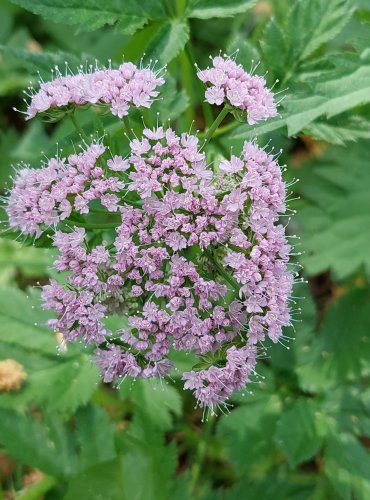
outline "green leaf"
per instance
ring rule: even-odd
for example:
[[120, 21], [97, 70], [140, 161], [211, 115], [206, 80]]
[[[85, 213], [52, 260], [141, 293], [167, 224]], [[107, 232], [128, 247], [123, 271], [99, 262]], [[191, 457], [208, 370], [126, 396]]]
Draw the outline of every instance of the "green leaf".
[[357, 9], [370, 10], [370, 7], [368, 2], [366, 1], [368, 0], [353, 0], [353, 2]]
[[[227, 49], [227, 53], [230, 54], [236, 53], [236, 58], [237, 62], [241, 64], [244, 68], [248, 69], [260, 61], [260, 55], [257, 49], [244, 35], [239, 33], [235, 37], [228, 45]], [[258, 69], [258, 73], [265, 73], [265, 68], [259, 64]]]
[[[332, 305], [319, 331], [320, 346], [325, 353], [326, 362], [330, 363], [333, 371], [338, 379], [353, 379], [363, 374], [368, 374], [370, 370], [368, 363], [370, 355], [370, 290], [366, 288], [355, 289], [355, 290], [341, 298]], [[349, 331], [351, 333], [350, 337], [346, 336]]]
[[151, 420], [152, 424], [161, 429], [166, 429], [171, 426], [172, 418], [172, 414], [180, 415], [182, 411], [182, 403], [181, 398], [177, 390], [173, 387], [166, 383], [161, 383], [161, 381], [153, 380], [137, 380], [132, 386], [132, 381], [123, 382], [120, 387], [121, 397], [129, 397], [133, 402], [135, 406], [138, 410], [145, 409], [145, 413], [151, 416]]
[[257, 3], [257, 0], [219, 0], [216, 2], [213, 0], [190, 0], [187, 12], [187, 17], [203, 19], [207, 19], [216, 17], [220, 18], [229, 17], [239, 14], [243, 14]]
[[146, 50], [146, 60], [152, 59], [153, 60], [158, 60], [163, 65], [167, 64], [177, 56], [184, 48], [189, 38], [189, 28], [188, 24], [185, 20], [177, 19], [172, 19], [167, 22], [161, 24], [158, 30], [155, 34]]
[[[274, 374], [278, 375], [281, 381], [280, 388], [284, 390], [291, 390], [292, 384], [296, 385], [297, 382], [295, 372], [297, 364], [300, 364], [301, 354], [305, 355], [315, 335], [316, 319], [316, 310], [314, 301], [309, 288], [306, 284], [297, 283], [294, 287], [293, 293], [295, 302], [293, 309], [300, 307], [299, 315], [293, 316], [298, 320], [294, 327], [285, 327], [284, 334], [288, 337], [293, 338], [289, 343], [289, 349], [283, 349], [280, 344], [273, 344], [272, 342], [267, 345], [270, 362], [273, 372], [266, 379], [274, 380]], [[276, 388], [269, 389], [271, 393], [276, 392]]]
[[81, 468], [86, 469], [97, 463], [113, 460], [116, 456], [114, 441], [115, 426], [108, 414], [100, 407], [90, 405], [79, 409], [76, 415], [77, 440], [80, 446], [80, 453], [79, 457]]
[[370, 457], [368, 452], [351, 434], [339, 433], [330, 438], [325, 454], [325, 460], [324, 465], [326, 474], [340, 498], [347, 500], [354, 498], [361, 500], [367, 500], [370, 496], [370, 480], [369, 476], [370, 466]]
[[234, 466], [238, 474], [246, 473], [253, 474], [261, 474], [269, 468], [274, 461], [276, 451], [272, 445], [274, 431], [276, 423], [281, 411], [281, 403], [277, 395], [271, 395], [264, 398], [259, 398], [256, 402], [251, 401], [231, 411], [229, 415], [221, 416], [217, 430], [217, 435], [222, 441], [228, 457], [230, 461]]
[[23, 248], [19, 243], [2, 239], [0, 241], [0, 273], [9, 268], [13, 272], [19, 271], [28, 276], [40, 276], [45, 274], [47, 267], [52, 263], [52, 252], [45, 249], [36, 249], [32, 247]]
[[334, 424], [343, 432], [349, 432], [359, 437], [366, 436], [370, 427], [370, 406], [366, 400], [366, 390], [361, 384], [342, 384], [336, 388], [329, 391], [325, 394], [325, 399], [323, 402], [323, 412], [332, 416]]
[[289, 135], [295, 135], [307, 125], [320, 116], [324, 114], [329, 118], [361, 104], [365, 104], [370, 101], [370, 52], [366, 51], [361, 55], [347, 54], [332, 56], [327, 60], [334, 64], [334, 69], [326, 71], [317, 70], [316, 74], [306, 79], [304, 75], [300, 78], [313, 89], [313, 96], [291, 96], [284, 106], [288, 116], [286, 120]]
[[122, 440], [121, 453], [116, 460], [94, 466], [77, 476], [70, 482], [68, 491], [65, 500], [90, 500], [94, 498], [104, 498], [104, 500], [166, 500], [170, 498], [174, 498], [171, 494], [175, 482], [173, 478], [176, 465], [176, 450], [173, 445], [165, 446], [163, 436], [153, 425], [151, 415], [145, 408], [146, 416], [136, 413], [129, 429]]
[[308, 460], [316, 455], [323, 443], [323, 438], [320, 432], [322, 425], [319, 419], [320, 414], [319, 412], [320, 406], [316, 403], [307, 399], [297, 399], [290, 408], [284, 411], [278, 421], [275, 435], [275, 439], [279, 447], [287, 456], [289, 463], [292, 468], [303, 462]]
[[0, 408], [0, 418], [1, 422], [0, 431], [0, 442], [6, 449], [10, 455], [26, 465], [38, 468], [44, 472], [60, 477], [64, 477], [73, 473], [76, 468], [76, 457], [73, 451], [69, 446], [66, 431], [56, 417], [53, 418], [53, 422], [46, 423], [42, 423], [31, 417], [28, 417], [10, 410]]
[[262, 58], [266, 67], [275, 79], [283, 79], [286, 73], [288, 64], [288, 53], [287, 42], [284, 33], [273, 17], [268, 23], [265, 29], [263, 38], [261, 42], [261, 46]]
[[[47, 134], [41, 121], [36, 120], [31, 122], [27, 129], [19, 140], [15, 149], [13, 152], [13, 157], [14, 161], [20, 161], [39, 166], [40, 164], [40, 158], [42, 155], [42, 151], [48, 150], [50, 146], [50, 139]], [[52, 145], [55, 149], [55, 144]], [[49, 72], [49, 78], [50, 76], [50, 70]]]
[[287, 18], [284, 31], [289, 47], [291, 51], [290, 56], [295, 65], [306, 59], [316, 50], [321, 46], [329, 41], [340, 32], [352, 16], [352, 8], [347, 0], [314, 0], [297, 0], [293, 6]]
[[166, 74], [165, 83], [161, 88], [161, 95], [162, 99], [154, 102], [151, 108], [152, 116], [155, 116], [155, 113], [158, 112], [162, 123], [166, 122], [168, 120], [175, 120], [189, 107], [189, 99], [187, 93], [183, 90], [176, 89], [176, 80], [168, 74]]
[[283, 102], [284, 112], [281, 113], [281, 118], [275, 118], [252, 127], [245, 125], [240, 126], [230, 135], [231, 139], [249, 138], [259, 134], [264, 134], [285, 127], [289, 136], [294, 136], [318, 118], [324, 115], [330, 118], [355, 107], [370, 102], [370, 53], [366, 50], [362, 55], [346, 54], [331, 56], [325, 59], [324, 65], [333, 64], [334, 68], [327, 70], [319, 69], [314, 73], [303, 73], [300, 77], [299, 83], [304, 86], [305, 90], [290, 91]]
[[324, 2], [320, 0], [296, 0], [288, 13], [283, 16], [281, 22], [277, 22], [272, 18], [266, 26], [261, 43], [262, 56], [266, 66], [271, 74], [282, 81], [283, 88], [300, 73], [302, 63], [308, 58], [320, 47], [329, 41], [341, 31], [350, 19], [352, 15], [352, 11], [347, 0], [328, 0]]
[[56, 340], [51, 330], [46, 327], [46, 321], [49, 316], [42, 310], [40, 301], [30, 297], [15, 289], [7, 288], [0, 288], [0, 341], [11, 344], [17, 344], [27, 349], [34, 350], [48, 354], [56, 354]]
[[64, 500], [90, 500], [94, 499], [115, 500], [130, 500], [126, 493], [126, 482], [132, 481], [134, 478], [125, 475], [121, 460], [118, 459], [100, 464], [96, 464], [78, 475], [69, 482], [67, 493], [64, 497]]
[[76, 70], [81, 63], [81, 58], [77, 57], [76, 55], [64, 52], [33, 52], [15, 48], [5, 45], [1, 45], [0, 50], [6, 61], [8, 60], [14, 63], [19, 67], [26, 69], [30, 73], [34, 75], [40, 74], [41, 78], [45, 79], [51, 79], [51, 71], [55, 69], [55, 66], [58, 66], [61, 72], [64, 72], [66, 62], [71, 69], [72, 70]]
[[296, 369], [302, 389], [310, 391], [324, 391], [345, 380], [353, 380], [360, 376], [370, 374], [368, 362], [370, 354], [370, 292], [368, 288], [357, 289], [341, 298], [332, 305], [316, 336], [311, 344], [307, 346], [305, 352], [301, 352], [297, 362]]
[[356, 115], [346, 114], [340, 116], [334, 120], [320, 121], [314, 122], [307, 126], [303, 131], [303, 133], [317, 140], [322, 140], [335, 145], [344, 145], [348, 142], [363, 138], [370, 138], [370, 122], [367, 118]]
[[301, 181], [297, 186], [297, 190], [305, 199], [304, 205], [298, 213], [297, 220], [301, 227], [300, 232], [305, 253], [301, 259], [308, 274], [313, 275], [330, 268], [338, 278], [342, 279], [363, 266], [370, 276], [370, 256], [368, 250], [370, 243], [370, 235], [366, 228], [370, 227], [370, 200], [368, 194], [368, 187], [370, 180], [370, 171], [367, 159], [368, 144], [363, 142], [345, 148], [337, 147], [330, 150], [321, 158], [306, 164], [300, 171], [299, 176]]
[[35, 396], [35, 400], [44, 404], [47, 411], [54, 412], [74, 412], [78, 407], [87, 403], [96, 389], [99, 378], [99, 371], [97, 366], [92, 363], [89, 355], [84, 355], [79, 358], [75, 358], [65, 362], [57, 364], [53, 367], [49, 367], [47, 370], [38, 372], [37, 376], [39, 391]]
[[79, 355], [77, 346], [69, 346], [68, 353], [61, 356], [51, 356], [40, 349], [40, 352], [30, 351], [20, 345], [0, 342], [0, 347], [3, 359], [9, 358], [17, 361], [22, 365], [27, 377], [20, 390], [12, 393], [0, 393], [0, 407], [16, 409], [20, 411], [27, 411], [30, 406], [37, 405], [50, 414], [63, 413], [69, 414], [73, 412], [80, 406], [86, 404], [96, 390], [99, 379], [97, 367], [91, 362], [91, 358], [87, 354]]
[[155, 19], [163, 17], [164, 13], [162, 3], [158, 1], [150, 2], [147, 0], [139, 3], [134, 0], [125, 0], [125, 3], [118, 0], [107, 0], [103, 3], [98, 0], [84, 0], [82, 3], [77, 0], [11, 0], [16, 4], [38, 15], [55, 22], [78, 26], [79, 31], [89, 31], [98, 29], [106, 25], [112, 25], [117, 23], [118, 30], [122, 33], [128, 34], [132, 34], [142, 27], [150, 18]]
[[[264, 476], [259, 480], [244, 479], [236, 483], [231, 489], [226, 490], [220, 489], [221, 493], [217, 500], [253, 500], [257, 499], [270, 500], [299, 500], [312, 498], [312, 485], [305, 485], [303, 480], [301, 483], [292, 481], [289, 481], [289, 476], [285, 476], [272, 473]], [[210, 496], [208, 500], [215, 500], [216, 496]]]
[[150, 408], [141, 407], [137, 407], [135, 415], [123, 444], [123, 453], [122, 461], [124, 466], [126, 477], [145, 477], [147, 480], [139, 485], [136, 480], [127, 482], [126, 489], [128, 498], [137, 498], [137, 500], [144, 498], [148, 500], [166, 500], [171, 497], [170, 492], [175, 485], [174, 476], [177, 462], [176, 447], [174, 442], [165, 446], [165, 440], [162, 431], [158, 429], [156, 419]]

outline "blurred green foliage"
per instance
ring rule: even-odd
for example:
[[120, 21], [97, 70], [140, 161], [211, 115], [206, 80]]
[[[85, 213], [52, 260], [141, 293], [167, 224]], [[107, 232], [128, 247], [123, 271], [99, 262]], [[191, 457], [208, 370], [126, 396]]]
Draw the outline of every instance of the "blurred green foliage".
[[[24, 108], [21, 91], [39, 78], [48, 78], [54, 65], [74, 67], [96, 61], [118, 63], [122, 60], [159, 59], [159, 65], [169, 64], [163, 99], [155, 104], [161, 120], [169, 119], [179, 128], [194, 126], [202, 132], [217, 111], [203, 107], [202, 89], [195, 77], [194, 60], [201, 66], [207, 64], [208, 55], [239, 48], [238, 60], [247, 68], [259, 61], [258, 73], [265, 73], [281, 97], [281, 117], [252, 128], [244, 124], [225, 124], [209, 152], [209, 160], [226, 155], [230, 146], [239, 152], [245, 139], [260, 133], [259, 143], [284, 150], [282, 160], [288, 164], [287, 178], [300, 177], [292, 196], [297, 215], [290, 224], [290, 233], [301, 237], [296, 264], [302, 263], [308, 284], [296, 286], [295, 299], [302, 311], [286, 335], [295, 337], [286, 350], [282, 345], [270, 346], [267, 359], [261, 359], [254, 383], [235, 397], [229, 414], [203, 420], [191, 397], [180, 391], [179, 372], [169, 382], [125, 381], [116, 389], [99, 383], [97, 369], [90, 363], [90, 352], [78, 345], [65, 347], [44, 325], [48, 315], [41, 309], [37, 284], [45, 282], [52, 271], [53, 250], [20, 245], [5, 238], [0, 240], [0, 360], [15, 359], [29, 376], [18, 391], [0, 393], [0, 498], [88, 500], [243, 499], [283, 500], [370, 499], [370, 286], [370, 168], [368, 157], [370, 130], [370, 3], [366, 0], [109, 0], [13, 0], [0, 0], [0, 128], [0, 188], [5, 194], [14, 165], [23, 160], [37, 168], [43, 156], [54, 155], [57, 148], [70, 152], [79, 139], [68, 121], [44, 124], [37, 120], [27, 124], [12, 107]], [[77, 117], [87, 132], [107, 130], [112, 149], [124, 152], [123, 130], [108, 117], [91, 110]], [[193, 365], [188, 356], [177, 361], [184, 369]], [[132, 122], [142, 123], [138, 112]], [[38, 246], [48, 246], [46, 237]]]

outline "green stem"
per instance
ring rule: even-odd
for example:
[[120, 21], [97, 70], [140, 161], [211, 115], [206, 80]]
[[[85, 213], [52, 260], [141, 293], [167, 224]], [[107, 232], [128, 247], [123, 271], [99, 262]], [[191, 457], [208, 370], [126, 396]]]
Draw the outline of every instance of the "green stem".
[[214, 266], [219, 274], [232, 286], [233, 291], [238, 291], [240, 287], [240, 286], [236, 280], [231, 276], [229, 274], [222, 266], [217, 260], [217, 258], [213, 255], [211, 251], [207, 250], [204, 250], [204, 253], [209, 260]]
[[203, 432], [197, 448], [197, 456], [191, 471], [192, 479], [191, 477], [192, 485], [192, 489], [195, 497], [200, 497], [199, 493], [202, 493], [199, 491], [197, 491], [198, 487], [198, 483], [203, 469], [209, 443], [212, 432], [213, 427], [214, 419], [211, 414], [205, 421], [202, 426]]
[[187, 5], [187, 0], [176, 0], [175, 5], [176, 3], [176, 10], [175, 17], [181, 18], [180, 19], [185, 17], [185, 13]]
[[176, 15], [175, 11], [172, 6], [172, 0], [165, 0], [164, 2], [165, 8], [167, 12], [168, 17], [173, 18], [171, 17], [176, 17]]
[[131, 140], [133, 140], [135, 137], [133, 133], [133, 132], [128, 115], [124, 115], [126, 116], [123, 116], [123, 122], [125, 126], [128, 138]]
[[[243, 124], [237, 121], [231, 121], [233, 122], [229, 123], [223, 127], [218, 128], [215, 132], [213, 136], [214, 137], [219, 137], [226, 134], [239, 126], [243, 125]], [[201, 132], [198, 134], [199, 138], [204, 138], [206, 134], [206, 132]]]
[[78, 123], [73, 110], [69, 115], [70, 118], [75, 128], [78, 133], [83, 139], [87, 141], [88, 139], [85, 133]]
[[197, 99], [194, 95], [193, 81], [192, 74], [191, 65], [188, 58], [186, 53], [182, 52], [179, 57], [180, 61], [181, 81], [183, 89], [184, 89], [189, 97], [189, 105], [185, 111], [183, 115], [183, 128], [187, 130], [191, 127], [194, 117], [193, 112], [193, 108]]
[[201, 105], [206, 127], [210, 127], [213, 121], [213, 116], [212, 112], [211, 107], [204, 99], [204, 87], [202, 83], [197, 76], [196, 73], [197, 72], [195, 58], [193, 54], [192, 48], [189, 41], [185, 48], [185, 52], [192, 67], [195, 72], [195, 78], [198, 87], [200, 100]]
[[64, 222], [73, 226], [82, 227], [86, 228], [87, 229], [114, 229], [120, 225], [120, 222], [104, 223], [91, 223], [76, 221], [70, 219], [66, 219], [62, 222]]
[[57, 484], [57, 480], [53, 477], [49, 476], [45, 476], [44, 478], [28, 487], [28, 488], [22, 491], [17, 495], [17, 499], [26, 500], [37, 500], [42, 497], [51, 489]]
[[217, 129], [229, 112], [230, 110], [228, 106], [225, 106], [221, 111], [214, 121], [210, 127], [206, 132], [203, 143], [200, 149], [203, 149], [208, 143], [214, 134]]

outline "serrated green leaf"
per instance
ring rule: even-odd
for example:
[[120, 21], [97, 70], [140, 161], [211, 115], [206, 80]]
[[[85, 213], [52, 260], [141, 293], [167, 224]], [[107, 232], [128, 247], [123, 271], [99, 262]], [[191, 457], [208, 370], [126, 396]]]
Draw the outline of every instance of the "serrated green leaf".
[[286, 120], [289, 135], [295, 135], [307, 125], [320, 116], [324, 114], [330, 118], [356, 106], [370, 102], [370, 55], [366, 50], [359, 58], [358, 55], [346, 54], [329, 57], [328, 62], [334, 63], [334, 69], [326, 71], [319, 71], [304, 81], [313, 89], [313, 95], [303, 97], [295, 96], [286, 101], [285, 108], [288, 116]]
[[76, 55], [64, 52], [33, 52], [15, 48], [5, 45], [0, 45], [0, 51], [4, 57], [5, 61], [9, 60], [18, 66], [27, 70], [30, 74], [35, 75], [40, 74], [41, 78], [46, 79], [51, 79], [52, 75], [51, 71], [55, 69], [57, 65], [62, 73], [65, 68], [65, 63], [67, 63], [71, 70], [75, 71], [81, 63], [81, 58], [77, 57]]
[[17, 242], [0, 239], [0, 272], [3, 272], [6, 268], [12, 270], [12, 272], [19, 271], [28, 276], [40, 276], [45, 274], [52, 261], [52, 252], [45, 249], [41, 250], [30, 247], [24, 248]]
[[317, 140], [321, 140], [336, 145], [344, 145], [348, 142], [364, 138], [370, 138], [370, 121], [364, 117], [347, 114], [339, 116], [336, 120], [319, 121], [314, 122], [307, 126], [303, 131], [303, 133]]
[[39, 390], [34, 399], [40, 403], [44, 403], [46, 410], [50, 412], [65, 412], [72, 413], [80, 406], [86, 404], [96, 389], [99, 378], [99, 371], [97, 366], [91, 363], [90, 357], [86, 355], [79, 358], [75, 358], [48, 368], [47, 370], [38, 372], [34, 377], [38, 380]]
[[100, 407], [90, 405], [79, 409], [75, 417], [76, 421], [76, 437], [80, 447], [80, 451], [79, 458], [81, 469], [86, 469], [98, 463], [113, 460], [116, 456], [114, 441], [114, 436], [115, 428], [114, 424], [106, 412]]
[[368, 143], [362, 142], [345, 148], [337, 147], [330, 150], [320, 159], [309, 163], [300, 170], [300, 177], [301, 181], [297, 186], [297, 190], [305, 199], [305, 205], [300, 209], [297, 219], [301, 226], [302, 247], [306, 250], [301, 260], [308, 274], [312, 275], [331, 268], [337, 277], [341, 279], [356, 271], [363, 265], [370, 275], [370, 256], [368, 250], [370, 243], [370, 234], [365, 228], [370, 227], [370, 201], [368, 193], [368, 187], [370, 180], [370, 171], [367, 159]]
[[305, 461], [315, 456], [323, 443], [323, 437], [320, 431], [320, 425], [317, 417], [320, 407], [317, 403], [306, 399], [299, 399], [294, 402], [292, 406], [283, 412], [277, 423], [275, 435], [275, 440], [280, 449], [287, 455], [288, 461], [292, 468]]
[[[109, 500], [130, 500], [125, 491], [126, 477], [122, 465], [121, 460], [118, 459], [95, 465], [84, 471], [71, 480], [68, 486], [67, 493], [64, 497], [64, 500], [90, 500], [94, 499]], [[133, 480], [128, 475], [127, 481]]]
[[353, 0], [352, 2], [356, 8], [366, 10], [370, 10], [370, 6], [367, 0]]
[[171, 426], [172, 418], [172, 414], [180, 415], [182, 410], [182, 403], [181, 398], [177, 390], [168, 384], [155, 380], [138, 380], [132, 385], [131, 381], [124, 382], [120, 387], [120, 392], [122, 397], [129, 397], [133, 402], [137, 410], [145, 409], [145, 413], [151, 416], [152, 424], [161, 429], [166, 429]]
[[367, 500], [370, 496], [370, 481], [369, 477], [370, 465], [370, 457], [368, 451], [350, 434], [339, 433], [330, 437], [326, 451], [324, 465], [325, 469], [325, 473], [336, 491], [339, 497], [345, 500], [349, 500], [353, 498], [360, 500]]
[[208, 500], [240, 500], [253, 500], [257, 499], [270, 500], [299, 500], [311, 498], [313, 486], [309, 485], [301, 484], [297, 481], [297, 485], [289, 481], [289, 476], [284, 478], [283, 476], [272, 473], [265, 476], [258, 480], [254, 480], [244, 479], [235, 484], [232, 488], [225, 491], [222, 489], [219, 497], [215, 497], [213, 491]]
[[329, 41], [343, 29], [352, 16], [352, 11], [347, 0], [328, 0], [324, 2], [320, 0], [296, 0], [286, 14], [278, 22], [273, 18], [269, 21], [264, 31], [261, 46], [263, 59], [270, 73], [283, 82], [283, 88], [300, 73], [302, 63], [314, 52], [320, 47]]
[[12, 344], [17, 344], [27, 349], [34, 350], [48, 354], [55, 354], [56, 350], [56, 340], [51, 330], [46, 327], [46, 321], [49, 316], [42, 310], [40, 301], [27, 296], [23, 293], [15, 289], [7, 288], [0, 288], [0, 341]]
[[34, 120], [29, 126], [22, 136], [13, 152], [13, 161], [21, 161], [32, 164], [37, 162], [40, 166], [40, 156], [42, 155], [42, 151], [49, 149], [50, 145], [50, 139], [46, 132], [43, 124], [39, 121]]
[[11, 456], [21, 461], [21, 463], [38, 468], [44, 472], [51, 474], [57, 477], [65, 477], [75, 472], [76, 462], [76, 457], [67, 443], [66, 430], [55, 416], [53, 420], [53, 424], [45, 424], [38, 421], [34, 418], [25, 416], [17, 413], [11, 410], [0, 408], [0, 418], [1, 422], [0, 431], [0, 442], [6, 449]]
[[304, 86], [305, 90], [290, 91], [286, 96], [283, 103], [284, 110], [279, 118], [275, 118], [265, 123], [263, 122], [252, 127], [245, 125], [239, 127], [230, 135], [230, 139], [236, 139], [253, 137], [257, 134], [264, 134], [287, 126], [288, 136], [294, 136], [319, 117], [325, 115], [329, 118], [333, 117], [362, 104], [370, 103], [370, 63], [369, 54], [366, 50], [361, 56], [350, 54], [331, 56], [325, 60], [325, 67], [332, 62], [334, 69], [322, 69], [310, 74], [306, 73], [302, 74], [298, 83]]
[[154, 102], [151, 108], [153, 115], [158, 111], [162, 124], [168, 120], [175, 120], [189, 107], [189, 98], [184, 90], [179, 90], [176, 86], [176, 80], [167, 73], [165, 80], [165, 84], [161, 87], [161, 95], [162, 99]]
[[273, 17], [267, 24], [261, 44], [261, 49], [262, 57], [265, 66], [273, 76], [276, 79], [283, 80], [288, 64], [288, 51], [287, 42], [284, 33]]
[[[370, 290], [367, 288], [355, 289], [355, 290], [341, 298], [332, 305], [319, 331], [318, 339], [320, 339], [320, 345], [325, 353], [325, 358], [332, 366], [333, 371], [338, 379], [353, 378], [360, 375], [369, 372], [368, 360], [370, 356]], [[350, 338], [345, 334], [351, 332]]]
[[297, 0], [293, 6], [288, 16], [284, 27], [288, 45], [291, 51], [290, 56], [295, 65], [297, 65], [308, 57], [321, 46], [329, 41], [340, 32], [352, 16], [352, 11], [351, 6], [347, 0], [305, 0]]
[[366, 436], [370, 427], [370, 405], [366, 403], [365, 399], [366, 395], [366, 390], [361, 384], [342, 384], [336, 388], [329, 391], [325, 395], [325, 399], [322, 404], [323, 412], [333, 417], [332, 422], [342, 432], [349, 432], [359, 437]]
[[281, 403], [277, 395], [266, 395], [266, 398], [259, 398], [256, 402], [251, 401], [235, 409], [228, 415], [221, 417], [217, 429], [217, 434], [223, 443], [229, 459], [239, 474], [247, 472], [251, 474], [255, 473], [260, 474], [268, 468], [273, 463], [276, 452], [273, 446], [271, 446], [276, 423], [281, 411]]
[[191, 0], [187, 10], [187, 17], [203, 19], [207, 19], [216, 17], [223, 18], [245, 13], [257, 3], [257, 0], [219, 0], [216, 2], [213, 0]]
[[[5, 188], [9, 186], [10, 182], [10, 177], [13, 172], [12, 164], [13, 160], [13, 153], [19, 139], [18, 133], [13, 128], [9, 128], [4, 131], [0, 131], [0, 153], [2, 160], [2, 166], [0, 170], [0, 189], [5, 192]], [[4, 220], [3, 214], [1, 209], [0, 214], [0, 220]], [[0, 90], [0, 96], [1, 94], [1, 88]]]
[[177, 462], [176, 447], [174, 441], [166, 446], [162, 431], [158, 428], [156, 420], [150, 409], [143, 407], [136, 409], [136, 413], [128, 431], [127, 438], [123, 444], [123, 452], [122, 460], [124, 467], [126, 476], [131, 477], [145, 477], [147, 480], [139, 485], [136, 481], [131, 481], [126, 484], [126, 489], [128, 498], [137, 498], [137, 500], [144, 498], [150, 500], [167, 500], [167, 498], [171, 498], [170, 493], [174, 485], [174, 475]]
[[160, 25], [158, 30], [151, 40], [146, 50], [146, 60], [158, 60], [163, 65], [167, 64], [177, 56], [181, 50], [183, 50], [189, 38], [190, 33], [188, 24], [186, 20], [176, 19], [172, 19]]
[[[145, 408], [139, 413], [135, 413], [134, 419], [122, 440], [120, 456], [115, 460], [97, 465], [80, 474], [71, 481], [65, 500], [73, 500], [77, 497], [81, 500], [91, 500], [91, 498], [104, 498], [104, 500], [166, 500], [171, 497], [171, 491], [174, 486], [173, 478], [176, 465], [176, 450], [174, 443], [165, 447], [163, 434], [153, 425], [152, 416]], [[138, 478], [144, 479], [138, 482]]]
[[[146, 452], [138, 446], [132, 446], [130, 451], [115, 460], [96, 465], [92, 467], [75, 477], [69, 484], [65, 500], [90, 500], [94, 499], [115, 500], [166, 500], [179, 497], [170, 496], [168, 485], [169, 479], [166, 473], [166, 464], [175, 457], [165, 454], [160, 455], [156, 461], [150, 453]], [[173, 474], [173, 468], [170, 473]]]
[[98, 29], [106, 25], [112, 25], [118, 23], [118, 28], [120, 32], [127, 34], [133, 34], [147, 22], [150, 14], [156, 15], [160, 18], [163, 13], [159, 8], [156, 12], [151, 8], [149, 13], [145, 8], [148, 2], [144, 2], [144, 8], [140, 7], [140, 4], [132, 0], [127, 0], [123, 3], [119, 0], [107, 0], [103, 3], [98, 0], [85, 0], [82, 3], [77, 0], [13, 0], [14, 3], [34, 13], [52, 21], [62, 23], [73, 25], [77, 25], [80, 31], [89, 31]]
[[[260, 60], [260, 55], [255, 45], [245, 38], [243, 34], [239, 33], [232, 39], [232, 41], [228, 44], [227, 51], [228, 54], [236, 54], [236, 61], [240, 64], [245, 68], [248, 69], [252, 67], [257, 64]], [[262, 74], [265, 72], [264, 64], [259, 64], [258, 68], [258, 72]]]
[[368, 375], [369, 371], [368, 360], [370, 353], [370, 293], [368, 289], [357, 289], [343, 297], [333, 304], [312, 343], [307, 345], [306, 349], [298, 354], [296, 371], [298, 375], [301, 388], [308, 391], [317, 392], [322, 392], [346, 380], [353, 380], [362, 375]]

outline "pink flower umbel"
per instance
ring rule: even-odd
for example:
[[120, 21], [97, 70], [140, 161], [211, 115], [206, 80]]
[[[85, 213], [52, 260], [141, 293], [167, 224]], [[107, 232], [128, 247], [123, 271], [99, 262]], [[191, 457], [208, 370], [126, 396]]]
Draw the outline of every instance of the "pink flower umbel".
[[40, 113], [69, 105], [81, 106], [87, 104], [95, 105], [99, 104], [109, 106], [111, 113], [120, 118], [128, 114], [129, 106], [149, 108], [154, 100], [159, 94], [157, 87], [161, 86], [164, 82], [163, 78], [149, 68], [139, 68], [131, 62], [120, 64], [118, 69], [97, 68], [88, 72], [79, 71], [76, 75], [63, 75], [58, 71], [56, 78], [49, 82], [41, 82], [39, 90], [32, 96], [26, 112], [27, 120]]
[[[94, 346], [96, 359], [105, 382], [118, 382], [126, 377], [164, 377], [173, 369], [172, 351], [182, 351], [196, 353], [201, 363], [183, 374], [184, 388], [192, 390], [200, 407], [214, 411], [251, 380], [264, 339], [279, 342], [284, 327], [290, 324], [289, 300], [294, 278], [288, 269], [290, 249], [280, 217], [286, 210], [286, 188], [276, 158], [252, 142], [245, 142], [240, 156], [232, 154], [211, 167], [207, 162], [205, 148], [223, 115], [206, 132], [202, 145], [197, 136], [157, 125], [154, 129], [145, 128], [136, 135], [131, 131], [124, 157], [99, 142], [86, 143], [81, 153], [51, 159], [39, 169], [26, 167], [19, 171], [7, 201], [10, 227], [37, 238], [47, 230], [59, 254], [53, 265], [65, 278], [63, 284], [53, 280], [42, 289], [44, 307], [56, 313], [48, 323], [68, 341], [80, 341]], [[116, 116], [127, 114], [129, 105], [148, 107], [157, 94], [156, 87], [164, 82], [151, 71], [126, 62], [116, 70], [110, 69], [57, 78], [48, 84], [42, 84], [27, 110], [30, 116], [57, 106], [106, 103]], [[200, 79], [212, 85], [205, 94], [208, 101], [217, 105], [224, 102], [248, 112], [249, 123], [275, 115], [276, 109], [272, 95], [262, 78], [248, 74], [232, 60], [215, 57], [214, 66], [198, 73]], [[106, 318], [113, 314], [122, 316], [122, 325], [115, 330], [108, 328]], [[95, 222], [97, 214], [104, 222]]]
[[61, 221], [69, 217], [74, 209], [79, 214], [87, 214], [89, 210], [88, 202], [100, 199], [102, 205], [107, 207], [108, 211], [116, 211], [119, 198], [111, 193], [120, 191], [124, 184], [111, 172], [104, 173], [101, 167], [97, 166], [97, 161], [106, 149], [102, 144], [93, 143], [80, 153], [71, 155], [67, 159], [51, 158], [42, 168], [36, 169], [27, 167], [19, 171], [14, 181], [14, 185], [7, 202], [7, 210], [10, 227], [19, 229], [25, 235], [34, 234], [40, 237], [44, 227], [55, 226]]
[[273, 93], [267, 88], [265, 79], [259, 76], [250, 74], [243, 69], [242, 65], [236, 63], [232, 58], [218, 56], [211, 59], [213, 66], [203, 70], [198, 70], [198, 78], [208, 86], [205, 95], [207, 103], [219, 105], [227, 103], [237, 109], [247, 112], [247, 121], [251, 126], [257, 122], [277, 115], [277, 111]]

